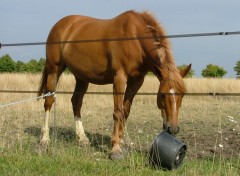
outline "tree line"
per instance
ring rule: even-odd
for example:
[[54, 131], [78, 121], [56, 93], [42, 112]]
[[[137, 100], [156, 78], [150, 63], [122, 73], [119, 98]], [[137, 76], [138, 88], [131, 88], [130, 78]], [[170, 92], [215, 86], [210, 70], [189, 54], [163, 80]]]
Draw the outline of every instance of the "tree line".
[[[45, 64], [45, 58], [41, 58], [37, 61], [36, 59], [32, 59], [26, 63], [22, 61], [18, 61], [16, 62], [12, 59], [10, 55], [6, 54], [1, 57], [0, 58], [0, 73], [38, 73], [42, 72]], [[203, 68], [201, 75], [204, 77], [209, 77], [222, 78], [227, 72], [224, 68], [214, 64], [208, 64], [204, 70]], [[239, 78], [240, 78], [240, 59], [238, 62], [237, 60], [236, 66], [233, 68], [236, 73], [236, 77]], [[193, 77], [195, 74], [193, 69], [191, 69], [188, 75], [188, 77]], [[186, 67], [186, 65], [184, 64], [177, 67], [180, 69], [182, 69]], [[68, 69], [67, 71], [66, 69], [66, 73], [69, 73]]]
[[15, 62], [8, 54], [1, 56], [0, 59], [0, 72], [3, 73], [37, 73], [42, 72], [43, 68], [44, 68], [45, 60], [44, 58], [40, 58], [39, 61], [32, 59], [28, 62], [27, 63], [20, 61]]

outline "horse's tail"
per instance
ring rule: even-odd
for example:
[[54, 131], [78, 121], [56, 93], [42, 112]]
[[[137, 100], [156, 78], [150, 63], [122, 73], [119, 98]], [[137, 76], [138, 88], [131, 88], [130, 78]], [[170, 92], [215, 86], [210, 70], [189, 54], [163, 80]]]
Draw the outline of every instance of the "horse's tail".
[[43, 72], [42, 73], [42, 77], [40, 83], [39, 89], [38, 92], [38, 96], [41, 96], [46, 89], [47, 82], [47, 78], [48, 76], [46, 67], [45, 65]]

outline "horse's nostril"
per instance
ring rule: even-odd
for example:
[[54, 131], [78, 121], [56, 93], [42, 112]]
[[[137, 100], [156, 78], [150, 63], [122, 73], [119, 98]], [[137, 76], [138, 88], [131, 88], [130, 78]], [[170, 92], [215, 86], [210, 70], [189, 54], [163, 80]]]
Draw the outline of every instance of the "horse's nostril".
[[172, 134], [172, 131], [170, 127], [167, 127], [166, 130], [168, 133]]
[[174, 135], [178, 133], [179, 133], [180, 129], [178, 126], [176, 131], [171, 130], [173, 131], [172, 134]]

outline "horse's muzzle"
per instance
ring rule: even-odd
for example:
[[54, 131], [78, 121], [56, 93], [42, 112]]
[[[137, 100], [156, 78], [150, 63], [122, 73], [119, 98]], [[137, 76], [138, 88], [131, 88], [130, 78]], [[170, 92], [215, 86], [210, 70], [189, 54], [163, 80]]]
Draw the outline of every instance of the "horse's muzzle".
[[164, 130], [170, 134], [174, 135], [178, 133], [179, 133], [180, 129], [178, 126], [176, 130], [175, 130], [168, 126], [167, 127], [165, 123], [163, 123], [163, 130]]

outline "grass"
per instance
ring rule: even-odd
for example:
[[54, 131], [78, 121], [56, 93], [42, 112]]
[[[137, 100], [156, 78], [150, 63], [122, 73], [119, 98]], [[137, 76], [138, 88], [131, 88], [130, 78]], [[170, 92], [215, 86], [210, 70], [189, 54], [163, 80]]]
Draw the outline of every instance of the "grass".
[[[3, 175], [60, 175], [100, 175], [148, 175], [230, 175], [239, 175], [239, 161], [236, 160], [231, 162], [208, 159], [201, 160], [185, 161], [179, 169], [171, 171], [157, 170], [150, 167], [146, 162], [148, 158], [138, 153], [133, 152], [126, 159], [119, 161], [112, 161], [107, 158], [98, 152], [91, 151], [77, 148], [77, 147], [73, 145], [64, 151], [58, 150], [56, 155], [46, 153], [48, 154], [37, 155], [28, 150], [18, 150], [7, 154], [3, 154], [0, 160], [0, 174]], [[87, 151], [88, 155], [85, 155]]]
[[[156, 170], [148, 164], [148, 151], [151, 144], [157, 134], [161, 131], [162, 121], [159, 110], [157, 109], [155, 96], [138, 95], [135, 99], [125, 132], [125, 141], [130, 151], [124, 160], [114, 162], [107, 158], [111, 148], [110, 144], [113, 122], [112, 117], [113, 101], [111, 95], [95, 95], [87, 94], [84, 99], [84, 102], [82, 110], [83, 124], [91, 142], [90, 146], [82, 148], [77, 145], [70, 99], [72, 95], [57, 95], [57, 103], [56, 146], [54, 146], [54, 127], [53, 118], [50, 121], [50, 132], [52, 141], [47, 151], [40, 148], [38, 144], [41, 128], [44, 118], [43, 106], [44, 100], [35, 101], [31, 101], [21, 104], [2, 108], [0, 118], [0, 175], [240, 175], [240, 151], [239, 147], [240, 131], [239, 97], [213, 97], [185, 96], [179, 118], [181, 128], [181, 132], [177, 137], [187, 144], [188, 148], [187, 155], [182, 166], [176, 170], [170, 171]], [[185, 79], [189, 92], [218, 92], [225, 93], [229, 92], [240, 93], [240, 81], [235, 79]], [[0, 90], [37, 90], [40, 75], [17, 74], [0, 74]], [[36, 94], [1, 93], [0, 100], [1, 104], [36, 97]], [[58, 90], [63, 91], [73, 91], [75, 82], [71, 75], [63, 75], [58, 86]], [[154, 77], [147, 77], [143, 86], [139, 92], [157, 92], [159, 83]], [[94, 92], [112, 92], [111, 85], [99, 86], [90, 85], [89, 91]], [[229, 116], [233, 117], [237, 123], [229, 122]], [[220, 143], [224, 148], [219, 147]], [[54, 114], [52, 110], [51, 118]]]

